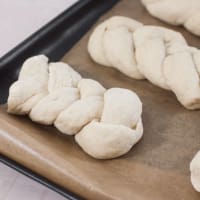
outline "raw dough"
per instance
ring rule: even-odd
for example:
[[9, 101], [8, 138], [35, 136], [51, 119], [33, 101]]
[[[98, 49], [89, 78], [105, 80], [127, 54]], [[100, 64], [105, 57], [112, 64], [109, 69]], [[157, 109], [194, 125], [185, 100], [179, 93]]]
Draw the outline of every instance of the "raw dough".
[[[100, 56], [110, 63], [109, 64], [125, 74], [133, 78], [140, 79], [145, 78], [154, 84], [164, 89], [170, 90], [174, 92], [177, 98], [184, 107], [188, 109], [200, 109], [200, 87], [199, 83], [200, 81], [199, 77], [200, 67], [200, 51], [193, 47], [188, 46], [187, 42], [181, 34], [172, 30], [166, 28], [155, 26], [144, 26], [140, 23], [130, 19], [116, 16], [118, 17], [112, 17], [96, 27], [90, 37], [88, 44], [88, 50], [92, 59], [98, 63], [103, 64], [99, 59], [96, 59], [96, 55], [102, 55]], [[98, 28], [104, 25], [104, 34], [98, 34]], [[102, 47], [98, 49], [95, 45]], [[113, 24], [118, 24], [118, 26], [114, 26]], [[115, 20], [120, 22], [112, 22]], [[96, 39], [96, 43], [92, 41]], [[153, 2], [158, 2], [154, 0]]]
[[[90, 38], [88, 44], [88, 50], [92, 58], [98, 63], [107, 66], [113, 66], [127, 75], [137, 79], [142, 79], [144, 78], [137, 68], [134, 57], [134, 46], [132, 40], [132, 33], [138, 28], [142, 26], [142, 24], [136, 21], [126, 17], [119, 16], [115, 16], [105, 21], [96, 28]], [[128, 46], [125, 50], [126, 44]], [[120, 36], [124, 33], [123, 37]]]
[[142, 122], [139, 120], [135, 130], [127, 127], [123, 125], [113, 124], [101, 122], [102, 123], [94, 121], [90, 123], [81, 130], [79, 134], [75, 135], [75, 139], [77, 143], [81, 146], [83, 150], [93, 157], [100, 159], [108, 159], [117, 157], [127, 153], [132, 147], [135, 144], [140, 140], [143, 134], [143, 129]]
[[80, 80], [77, 87], [78, 87], [82, 99], [85, 98], [89, 97], [90, 96], [103, 96], [103, 95], [106, 90], [100, 83], [94, 80], [90, 79], [84, 79], [84, 78]]
[[191, 180], [192, 184], [197, 191], [200, 192], [200, 150], [194, 157], [190, 164]]
[[200, 36], [200, 1], [198, 0], [140, 0], [152, 16], [156, 17], [170, 24], [175, 25], [182, 25], [188, 30], [194, 34], [198, 36]]
[[49, 76], [48, 89], [50, 93], [55, 91], [56, 90], [60, 88], [71, 87], [77, 87], [78, 81], [82, 80], [81, 79], [81, 75], [71, 68], [68, 64], [60, 62], [56, 62], [58, 63], [50, 63], [49, 66]]
[[95, 119], [99, 119], [100, 118], [103, 107], [103, 98], [102, 98], [98, 96], [93, 96], [91, 97], [85, 98], [77, 101], [74, 103], [67, 109], [60, 113], [55, 123], [55, 126], [62, 132], [71, 135], [77, 134], [86, 124]]
[[60, 62], [48, 64], [48, 59], [44, 56], [37, 56], [28, 59], [24, 64], [18, 80], [11, 86], [8, 101], [8, 112], [15, 114], [28, 114], [32, 120], [41, 124], [49, 125], [53, 125], [64, 134], [71, 135], [76, 135], [76, 141], [84, 151], [95, 158], [104, 159], [114, 158], [122, 155], [126, 153], [131, 149], [133, 145], [139, 141], [143, 134], [143, 127], [141, 118], [142, 112], [142, 104], [138, 96], [133, 92], [129, 90], [120, 88], [114, 88], [107, 90], [98, 82], [94, 80], [82, 78], [80, 74], [72, 69], [69, 65]]
[[25, 115], [23, 114], [28, 114], [31, 110], [38, 102], [40, 100], [48, 94], [48, 89], [47, 91], [48, 83], [48, 59], [46, 56], [40, 55], [39, 56], [35, 56], [30, 58], [26, 60], [22, 66], [19, 76], [19, 79], [13, 84], [12, 85], [9, 90], [9, 95], [7, 103], [8, 103], [8, 111], [9, 113], [18, 114]]
[[66, 108], [70, 106], [71, 104], [79, 99], [79, 93], [78, 89], [74, 88], [70, 88], [64, 87], [66, 88], [55, 90], [56, 91], [50, 93], [39, 101], [33, 108], [30, 113], [30, 115], [29, 115], [32, 120], [39, 123], [47, 125], [52, 125], [57, 118], [60, 113], [61, 112]]
[[127, 89], [114, 88], [110, 88], [112, 89], [107, 90], [104, 95], [104, 106], [102, 115], [101, 120], [101, 122], [103, 122], [115, 124], [120, 124], [128, 127], [131, 128], [135, 127], [142, 113], [142, 105], [140, 100], [136, 94]]
[[105, 92], [104, 97], [104, 105], [101, 118], [99, 117], [98, 121], [92, 121], [79, 132], [75, 137], [77, 143], [90, 155], [96, 158], [101, 159], [105, 159], [117, 157], [122, 155], [128, 152], [133, 145], [139, 141], [143, 134], [143, 127], [141, 119], [142, 110], [142, 106], [141, 102], [136, 94], [127, 89], [115, 88], [111, 88]]

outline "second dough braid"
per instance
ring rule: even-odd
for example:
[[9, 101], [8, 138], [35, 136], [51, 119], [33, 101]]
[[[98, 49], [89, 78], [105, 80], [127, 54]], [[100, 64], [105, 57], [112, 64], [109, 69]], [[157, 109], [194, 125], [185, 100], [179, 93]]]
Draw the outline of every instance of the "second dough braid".
[[90, 37], [88, 45], [88, 50], [93, 60], [100, 64], [116, 68], [117, 69], [128, 76], [137, 79], [147, 79], [154, 84], [162, 88], [173, 91], [182, 105], [188, 109], [200, 109], [200, 80], [199, 76], [200, 70], [200, 51], [193, 47], [188, 46], [187, 42], [180, 33], [164, 28], [156, 26], [144, 26], [140, 23], [132, 19], [125, 17], [115, 16], [105, 21], [96, 27]]

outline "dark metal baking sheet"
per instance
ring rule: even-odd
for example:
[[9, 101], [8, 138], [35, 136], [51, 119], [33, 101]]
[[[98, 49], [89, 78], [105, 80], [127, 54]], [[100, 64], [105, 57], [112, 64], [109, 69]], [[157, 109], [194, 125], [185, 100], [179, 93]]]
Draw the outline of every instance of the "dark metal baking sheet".
[[[80, 1], [65, 11], [53, 20], [31, 36], [0, 59], [0, 104], [5, 104], [8, 96], [8, 91], [9, 87], [17, 78], [20, 67], [23, 61], [28, 57], [39, 54], [46, 54], [51, 60], [56, 61], [60, 59], [87, 31], [95, 22], [99, 17], [113, 6], [119, 0], [80, 0]], [[38, 175], [17, 163], [4, 156], [0, 154], [0, 161], [5, 164], [14, 169], [35, 180], [66, 197], [71, 200], [82, 199], [76, 195]]]

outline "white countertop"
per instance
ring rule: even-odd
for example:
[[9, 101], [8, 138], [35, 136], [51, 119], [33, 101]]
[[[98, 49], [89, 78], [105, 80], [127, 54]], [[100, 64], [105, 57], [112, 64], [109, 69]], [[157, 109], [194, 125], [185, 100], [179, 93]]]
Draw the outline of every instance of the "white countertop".
[[17, 172], [1, 163], [0, 164], [0, 200], [65, 200], [67, 199], [63, 197], [53, 191], [42, 185]]
[[6, 53], [13, 48], [18, 44], [56, 16], [69, 7], [78, 0], [0, 0], [0, 58]]

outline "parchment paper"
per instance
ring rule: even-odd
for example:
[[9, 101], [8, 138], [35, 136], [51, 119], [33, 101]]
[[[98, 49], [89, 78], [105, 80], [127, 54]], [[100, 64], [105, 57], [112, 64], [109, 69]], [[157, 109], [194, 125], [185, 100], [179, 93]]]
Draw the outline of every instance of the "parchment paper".
[[[163, 90], [146, 81], [138, 81], [127, 77], [114, 69], [101, 66], [93, 62], [90, 58], [87, 52], [88, 33], [64, 56], [63, 61], [71, 65], [85, 77], [95, 79], [101, 83], [107, 88], [114, 87], [121, 87], [130, 89], [136, 92], [140, 97], [143, 103], [144, 138], [126, 155], [117, 159], [103, 161], [95, 160], [84, 153], [74, 142], [73, 137], [65, 136], [58, 132], [55, 128], [43, 126], [32, 122], [26, 117], [13, 116], [6, 114], [5, 106], [0, 108], [0, 152], [15, 160], [52, 181], [88, 199], [102, 200], [106, 199], [119, 200], [200, 200], [200, 195], [193, 188], [190, 182], [189, 164], [194, 155], [200, 148], [200, 111], [189, 111], [182, 107], [171, 92]], [[120, 2], [97, 22], [115, 15], [121, 15], [133, 18], [146, 24], [166, 26], [182, 32], [186, 38], [189, 44], [200, 47], [200, 38], [196, 37], [179, 27], [168, 26], [156, 19], [152, 18], [142, 6], [138, 0], [124, 0]]]

